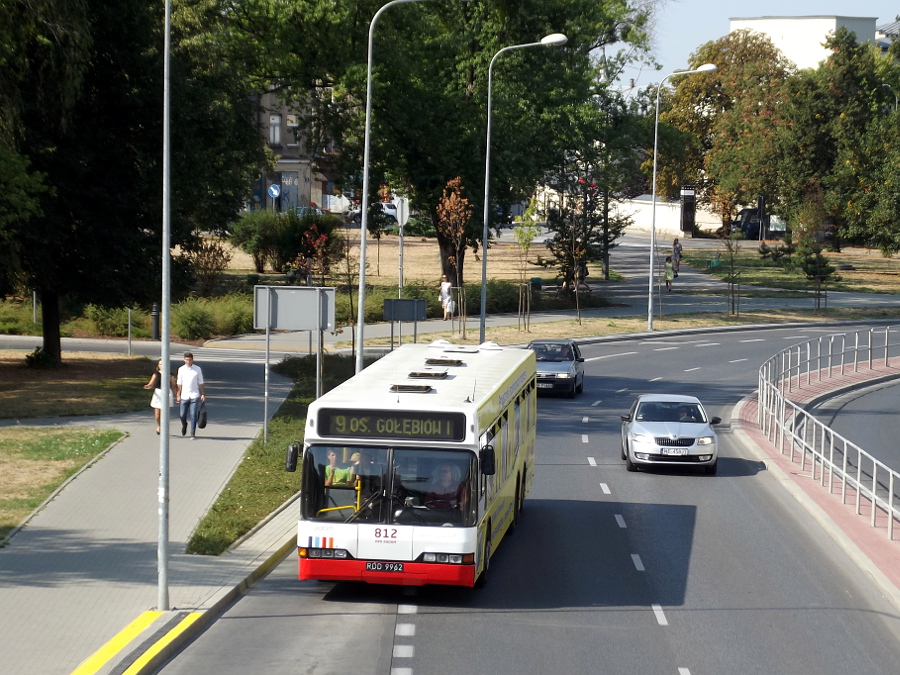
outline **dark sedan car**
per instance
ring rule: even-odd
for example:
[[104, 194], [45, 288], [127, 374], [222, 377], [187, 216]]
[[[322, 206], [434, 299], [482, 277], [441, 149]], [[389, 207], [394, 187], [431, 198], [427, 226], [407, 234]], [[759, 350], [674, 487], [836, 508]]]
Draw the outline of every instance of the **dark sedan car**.
[[584, 390], [584, 361], [577, 343], [570, 339], [547, 339], [533, 341], [527, 347], [535, 352], [537, 364], [537, 387], [540, 392], [562, 392], [572, 397]]

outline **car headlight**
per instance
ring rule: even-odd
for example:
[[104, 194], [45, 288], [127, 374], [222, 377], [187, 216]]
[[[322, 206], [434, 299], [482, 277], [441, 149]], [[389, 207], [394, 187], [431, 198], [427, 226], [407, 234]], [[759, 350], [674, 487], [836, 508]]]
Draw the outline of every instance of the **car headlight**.
[[714, 443], [714, 438], [711, 436], [701, 436], [703, 437], [698, 437], [696, 441], [697, 445], [710, 445]]
[[557, 378], [566, 379], [572, 377], [572, 373], [558, 373], [556, 376]]
[[651, 444], [655, 442], [654, 436], [644, 433], [640, 433], [636, 434], [632, 437], [633, 442], [639, 444]]

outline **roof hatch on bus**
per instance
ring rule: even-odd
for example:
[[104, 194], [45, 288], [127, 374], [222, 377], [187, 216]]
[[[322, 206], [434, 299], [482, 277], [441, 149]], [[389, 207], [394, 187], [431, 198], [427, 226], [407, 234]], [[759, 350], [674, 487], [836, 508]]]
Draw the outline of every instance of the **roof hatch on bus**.
[[407, 377], [414, 379], [444, 379], [448, 376], [448, 371], [446, 368], [442, 369], [430, 368], [427, 367], [420, 370], [410, 371]]
[[397, 393], [429, 393], [433, 391], [433, 387], [429, 385], [401, 384], [391, 384], [389, 391]]
[[427, 366], [437, 366], [458, 367], [464, 365], [464, 363], [461, 359], [457, 359], [441, 356], [443, 357], [432, 357], [424, 359]]

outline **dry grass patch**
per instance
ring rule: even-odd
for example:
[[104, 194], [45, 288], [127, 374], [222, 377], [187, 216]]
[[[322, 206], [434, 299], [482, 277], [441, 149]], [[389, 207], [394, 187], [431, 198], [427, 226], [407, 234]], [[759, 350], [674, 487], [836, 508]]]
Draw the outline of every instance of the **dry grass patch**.
[[154, 361], [149, 358], [106, 353], [63, 352], [63, 365], [58, 369], [30, 369], [25, 363], [26, 350], [0, 350], [0, 419], [16, 419], [97, 414], [112, 414], [135, 411], [149, 406], [151, 392], [141, 389], [152, 373]]

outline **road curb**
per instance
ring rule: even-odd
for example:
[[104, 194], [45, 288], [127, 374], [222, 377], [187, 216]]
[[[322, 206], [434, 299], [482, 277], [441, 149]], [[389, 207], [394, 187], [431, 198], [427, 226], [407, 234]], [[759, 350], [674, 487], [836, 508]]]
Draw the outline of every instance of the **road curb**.
[[739, 442], [762, 462], [774, 480], [781, 486], [796, 500], [861, 571], [867, 574], [876, 587], [895, 608], [900, 612], [900, 590], [879, 567], [860, 547], [826, 512], [816, 501], [815, 497], [809, 494], [772, 459], [774, 458], [759, 445], [742, 426], [748, 422], [741, 417], [745, 407], [754, 399], [756, 395], [746, 397], [737, 403], [732, 410], [732, 431]]

